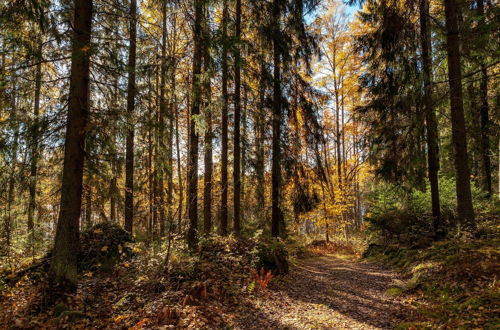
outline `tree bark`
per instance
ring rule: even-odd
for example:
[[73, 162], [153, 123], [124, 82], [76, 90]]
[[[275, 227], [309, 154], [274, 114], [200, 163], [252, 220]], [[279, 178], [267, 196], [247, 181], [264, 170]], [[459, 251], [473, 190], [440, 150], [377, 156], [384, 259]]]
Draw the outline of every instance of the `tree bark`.
[[194, 3], [195, 18], [194, 23], [194, 39], [193, 80], [192, 93], [193, 97], [192, 102], [190, 126], [189, 156], [188, 161], [188, 187], [187, 192], [189, 223], [187, 238], [189, 248], [193, 251], [197, 246], [198, 240], [197, 236], [198, 218], [198, 195], [198, 145], [199, 137], [196, 128], [196, 122], [195, 118], [199, 115], [200, 111], [201, 97], [201, 70], [203, 55], [203, 51], [202, 47], [203, 43], [203, 11], [204, 1], [200, 0], [195, 0]]
[[128, 71], [127, 102], [127, 123], [126, 146], [126, 154], [125, 205], [125, 230], [133, 234], [134, 200], [134, 136], [135, 132], [134, 115], [135, 107], [136, 85], [135, 81], [136, 73], [136, 39], [137, 17], [137, 0], [131, 0], [130, 7], [130, 39], [128, 65]]
[[474, 231], [476, 226], [474, 216], [472, 201], [470, 182], [470, 172], [468, 163], [467, 144], [463, 104], [462, 85], [462, 76], [460, 62], [459, 35], [458, 23], [460, 6], [455, 0], [444, 0], [445, 9], [447, 53], [448, 59], [448, 71], [450, 91], [450, 102], [452, 133], [452, 137], [454, 149], [456, 178], [457, 210], [458, 214], [458, 219], [462, 227], [467, 231]]
[[274, 25], [272, 39], [273, 37], [273, 64], [274, 68], [273, 77], [273, 106], [272, 137], [272, 197], [272, 214], [271, 233], [273, 237], [278, 237], [280, 232], [279, 226], [281, 217], [280, 200], [281, 170], [281, 87], [280, 68], [281, 64], [280, 49], [280, 0], [274, 0], [272, 11], [272, 21]]
[[13, 205], [15, 201], [16, 166], [18, 163], [18, 154], [19, 144], [20, 128], [18, 114], [18, 107], [17, 103], [18, 97], [16, 88], [17, 88], [16, 77], [13, 80], [13, 89], [11, 99], [11, 112], [10, 117], [13, 133], [13, 137], [12, 148], [10, 154], [10, 162], [8, 178], [7, 203], [7, 213], [5, 218], [4, 229], [5, 244], [8, 252], [10, 252], [12, 233], [12, 229], [14, 221], [13, 216]]
[[228, 208], [227, 204], [228, 198], [228, 99], [229, 101], [227, 84], [228, 76], [228, 63], [227, 65], [228, 57], [227, 35], [228, 9], [227, 0], [224, 0], [223, 5], [222, 32], [223, 43], [222, 56], [222, 102], [223, 100], [222, 109], [222, 135], [221, 139], [222, 144], [221, 149], [221, 205], [220, 214], [221, 220], [220, 229], [223, 236], [227, 236], [228, 216]]
[[212, 137], [213, 133], [212, 129], [211, 96], [211, 83], [210, 79], [211, 73], [211, 59], [209, 49], [210, 40], [209, 33], [209, 11], [207, 8], [204, 27], [204, 71], [205, 75], [203, 85], [204, 95], [205, 97], [204, 108], [206, 124], [207, 125], [204, 138], [204, 168], [205, 166], [204, 175], [204, 233], [209, 234], [212, 229], [212, 179], [213, 169], [212, 148]]
[[31, 236], [31, 244], [34, 245], [34, 218], [36, 207], [36, 193], [38, 169], [39, 145], [38, 141], [39, 137], [39, 127], [40, 105], [41, 84], [42, 74], [41, 70], [42, 48], [42, 43], [40, 39], [40, 42], [38, 50], [40, 57], [36, 66], [35, 79], [35, 93], [34, 98], [33, 121], [31, 128], [30, 155], [30, 168], [29, 191], [28, 216], [27, 225], [28, 230]]
[[259, 107], [256, 114], [256, 182], [256, 191], [255, 189], [258, 213], [261, 217], [265, 208], [265, 155], [264, 151], [265, 131], [265, 116], [266, 106], [265, 102], [266, 92], [266, 82], [265, 84], [266, 77], [265, 56], [263, 52], [261, 54], [259, 89]]
[[166, 159], [167, 153], [167, 149], [165, 139], [165, 118], [167, 115], [166, 84], [167, 74], [167, 59], [166, 54], [167, 32], [167, 10], [166, 1], [162, 1], [162, 28], [161, 47], [160, 80], [159, 103], [158, 132], [157, 165], [157, 182], [158, 184], [157, 189], [159, 201], [158, 200], [159, 220], [159, 233], [160, 237], [164, 236], [166, 231], [165, 200], [165, 191], [164, 182], [168, 159]]
[[432, 81], [431, 77], [432, 69], [432, 57], [431, 34], [429, 20], [429, 4], [428, 0], [421, 0], [420, 7], [420, 37], [422, 53], [422, 63], [424, 83], [424, 100], [426, 127], [428, 174], [431, 191], [432, 210], [433, 218], [433, 227], [436, 236], [440, 236], [442, 229], [440, 207], [438, 174], [439, 170], [439, 157], [438, 134], [436, 115], [433, 108], [432, 91]]
[[90, 44], [93, 0], [74, 0], [73, 36], [68, 115], [66, 133], [60, 209], [50, 270], [52, 286], [60, 286], [66, 289], [75, 290], [77, 282], [77, 257], [79, 246], [79, 222], [81, 207], [85, 139], [89, 114], [89, 84]]
[[[489, 141], [490, 129], [489, 109], [488, 100], [488, 80], [487, 69], [483, 59], [481, 59], [481, 68], [480, 95], [481, 104], [480, 113], [481, 148], [482, 155], [481, 159], [482, 163], [483, 178], [482, 183], [483, 190], [487, 192], [489, 197], [493, 195], [492, 186], [491, 159], [490, 154], [490, 139]], [[484, 0], [477, 0], [477, 8], [479, 19], [479, 26], [485, 26]]]
[[233, 180], [234, 190], [233, 199], [234, 215], [233, 213], [234, 221], [234, 230], [237, 235], [240, 233], [241, 191], [241, 180], [240, 182], [241, 170], [240, 130], [241, 112], [241, 55], [240, 51], [241, 43], [241, 0], [236, 0], [236, 9], [235, 7], [236, 14], [235, 31], [236, 45], [234, 53], [235, 67], [234, 105], [235, 110], [234, 117], [234, 129], [233, 176]]

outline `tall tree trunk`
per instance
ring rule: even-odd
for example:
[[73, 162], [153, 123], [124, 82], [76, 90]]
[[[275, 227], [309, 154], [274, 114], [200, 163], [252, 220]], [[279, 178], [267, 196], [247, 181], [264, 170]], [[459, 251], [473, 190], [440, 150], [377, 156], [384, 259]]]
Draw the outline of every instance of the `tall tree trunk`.
[[[154, 102], [150, 100], [148, 107], [148, 111], [147, 146], [148, 153], [147, 156], [147, 169], [148, 191], [148, 223], [147, 227], [148, 231], [148, 239], [151, 240], [153, 239], [153, 221], [154, 203], [153, 168], [153, 162], [154, 146], [153, 137], [154, 133], [153, 129], [154, 121]], [[150, 93], [154, 91], [152, 86], [151, 79], [148, 78], [148, 82]], [[150, 99], [153, 99], [153, 96], [150, 96]]]
[[195, 0], [194, 3], [195, 18], [194, 23], [194, 39], [193, 80], [192, 93], [193, 97], [192, 102], [190, 126], [189, 156], [188, 161], [188, 184], [187, 195], [189, 219], [189, 225], [187, 237], [188, 246], [193, 251], [197, 246], [198, 240], [197, 236], [198, 218], [198, 195], [198, 142], [199, 138], [194, 118], [199, 115], [200, 111], [201, 97], [201, 71], [203, 55], [203, 51], [202, 47], [203, 43], [203, 13], [204, 1], [200, 0]]
[[266, 76], [266, 71], [264, 54], [262, 51], [261, 55], [259, 89], [259, 107], [256, 113], [256, 182], [256, 191], [255, 189], [257, 206], [259, 216], [262, 216], [265, 209], [265, 156], [264, 152], [265, 130], [265, 111], [266, 106], [265, 102], [266, 86], [265, 82]]
[[482, 184], [483, 190], [487, 192], [489, 197], [493, 195], [492, 186], [491, 159], [490, 156], [490, 141], [489, 137], [490, 131], [489, 107], [488, 102], [488, 79], [486, 66], [482, 62], [481, 67], [480, 98], [481, 102], [480, 116], [481, 142], [481, 148], [482, 156], [481, 158], [482, 164], [481, 168], [483, 172], [482, 175]]
[[458, 23], [460, 6], [455, 0], [444, 0], [445, 9], [447, 50], [448, 60], [448, 71], [450, 91], [450, 101], [452, 132], [452, 137], [454, 148], [456, 179], [457, 208], [459, 221], [465, 231], [474, 231], [476, 226], [474, 216], [472, 201], [470, 182], [470, 172], [468, 163], [467, 144], [463, 104], [462, 87], [462, 76], [460, 62], [459, 35]]
[[233, 199], [234, 215], [233, 213], [234, 221], [234, 230], [236, 234], [240, 234], [240, 219], [241, 189], [241, 183], [240, 178], [241, 172], [240, 128], [241, 114], [241, 55], [240, 51], [241, 43], [241, 0], [236, 0], [236, 14], [235, 31], [236, 45], [234, 53], [235, 67], [234, 105], [235, 112], [234, 115], [234, 129], [233, 176], [233, 180], [234, 190]]
[[79, 247], [79, 222], [81, 207], [85, 139], [89, 114], [89, 76], [91, 27], [93, 0], [74, 0], [74, 9], [72, 53], [68, 114], [66, 133], [61, 195], [60, 209], [50, 270], [51, 275], [50, 279], [53, 285], [59, 285], [66, 289], [72, 290], [76, 289], [77, 279], [77, 258]]
[[[246, 174], [247, 158], [246, 149], [247, 143], [246, 145], [247, 137], [247, 110], [248, 94], [248, 90], [247, 85], [243, 82], [243, 102], [241, 118], [241, 124], [242, 128], [241, 141], [242, 148], [241, 149], [241, 174], [240, 178], [241, 184], [241, 201], [243, 201], [243, 205], [246, 205], [245, 184]], [[241, 210], [241, 219], [245, 220], [245, 206]]]
[[[117, 137], [117, 128], [115, 123], [112, 123], [111, 159], [111, 164], [112, 176], [110, 184], [110, 220], [113, 224], [117, 222], [117, 211], [118, 189], [118, 166]], [[118, 77], [116, 74], [114, 77], [113, 92], [113, 115], [118, 116], [119, 107], [118, 102], [119, 93], [118, 84]]]
[[166, 231], [165, 202], [165, 195], [164, 180], [167, 167], [166, 164], [168, 160], [166, 159], [167, 153], [167, 149], [165, 141], [165, 118], [167, 114], [166, 85], [167, 73], [167, 67], [166, 46], [167, 40], [167, 12], [166, 1], [162, 1], [162, 26], [161, 49], [160, 80], [159, 105], [158, 129], [158, 145], [157, 152], [158, 156], [157, 169], [158, 197], [159, 199], [158, 204], [159, 214], [160, 236], [164, 236]]
[[434, 232], [438, 237], [443, 229], [441, 221], [439, 193], [439, 184], [438, 180], [439, 164], [439, 158], [438, 135], [436, 115], [433, 108], [432, 91], [432, 81], [431, 77], [432, 67], [432, 57], [431, 34], [429, 20], [429, 4], [428, 0], [421, 0], [420, 7], [420, 39], [422, 51], [422, 63], [424, 83], [424, 101], [425, 111], [427, 147], [428, 175], [430, 183]]
[[[487, 192], [488, 196], [492, 196], [492, 178], [491, 169], [490, 146], [490, 142], [489, 138], [490, 132], [489, 107], [488, 102], [488, 83], [487, 68], [482, 57], [481, 62], [480, 100], [481, 100], [480, 117], [481, 145], [482, 159], [482, 184], [483, 190]], [[477, 0], [477, 8], [479, 19], [479, 26], [485, 26], [484, 0]]]
[[227, 203], [228, 199], [228, 98], [228, 58], [227, 34], [228, 14], [228, 9], [227, 0], [224, 0], [223, 5], [222, 32], [223, 36], [222, 63], [222, 97], [223, 101], [222, 108], [222, 135], [221, 139], [222, 144], [221, 149], [221, 207], [220, 211], [221, 233], [223, 236], [227, 235], [228, 217], [228, 207]]
[[273, 237], [277, 237], [280, 233], [280, 229], [279, 227], [281, 218], [280, 199], [281, 173], [281, 97], [280, 58], [280, 31], [280, 0], [274, 0], [272, 11], [272, 21], [274, 25], [272, 39], [273, 37], [273, 64], [274, 68], [273, 77], [273, 106], [272, 137], [272, 197], [272, 214], [271, 233]]
[[175, 92], [176, 88], [175, 71], [172, 75], [172, 88], [174, 92], [173, 95], [173, 100], [175, 107], [175, 123], [176, 145], [177, 167], [177, 172], [179, 188], [179, 195], [178, 218], [178, 232], [181, 233], [182, 231], [182, 225], [183, 203], [184, 195], [183, 186], [182, 169], [180, 149], [180, 144], [179, 121], [179, 111], [177, 105], [176, 95]]
[[34, 216], [36, 208], [36, 191], [37, 183], [39, 148], [38, 140], [39, 138], [39, 126], [40, 104], [41, 84], [42, 74], [41, 70], [42, 54], [42, 41], [40, 40], [38, 51], [40, 57], [36, 66], [35, 79], [34, 110], [33, 108], [33, 122], [31, 127], [30, 146], [30, 168], [29, 191], [28, 216], [27, 223], [27, 227], [31, 237], [31, 242], [32, 248], [34, 243]]
[[211, 72], [210, 42], [209, 29], [209, 10], [207, 7], [204, 28], [204, 74], [203, 89], [205, 101], [204, 104], [204, 108], [206, 124], [207, 125], [204, 138], [204, 220], [204, 233], [209, 234], [212, 229], [212, 175], [213, 171], [212, 146], [212, 124], [211, 93], [211, 80], [210, 82]]
[[137, 0], [131, 0], [130, 7], [130, 39], [128, 65], [127, 107], [127, 123], [126, 146], [126, 168], [125, 191], [125, 229], [132, 234], [133, 232], [134, 202], [134, 135], [135, 131], [134, 116], [135, 105], [136, 87], [135, 79], [136, 75], [136, 39], [137, 17]]
[[13, 80], [13, 89], [11, 99], [11, 110], [10, 119], [13, 131], [13, 137], [12, 148], [10, 154], [10, 160], [8, 185], [7, 194], [7, 213], [5, 218], [4, 229], [5, 242], [8, 252], [10, 251], [13, 225], [14, 223], [13, 214], [13, 206], [15, 199], [15, 190], [16, 176], [18, 160], [19, 136], [20, 131], [19, 120], [17, 112], [18, 111], [17, 100], [18, 99], [16, 77]]

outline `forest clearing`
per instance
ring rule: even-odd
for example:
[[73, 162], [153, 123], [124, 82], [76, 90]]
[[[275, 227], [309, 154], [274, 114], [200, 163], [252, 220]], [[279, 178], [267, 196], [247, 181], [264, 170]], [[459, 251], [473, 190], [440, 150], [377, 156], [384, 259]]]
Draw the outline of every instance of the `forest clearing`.
[[0, 329], [495, 329], [500, 327], [500, 222], [499, 7], [492, 0], [9, 0], [0, 2]]

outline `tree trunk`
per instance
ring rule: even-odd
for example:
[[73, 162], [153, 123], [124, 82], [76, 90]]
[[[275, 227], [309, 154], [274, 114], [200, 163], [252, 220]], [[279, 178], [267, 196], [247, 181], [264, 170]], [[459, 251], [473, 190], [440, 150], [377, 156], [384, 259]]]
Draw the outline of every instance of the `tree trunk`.
[[[262, 217], [264, 216], [265, 204], [265, 155], [264, 151], [265, 129], [265, 111], [266, 106], [265, 102], [266, 86], [265, 82], [266, 76], [266, 71], [264, 54], [262, 51], [261, 55], [259, 89], [259, 107], [256, 113], [256, 180], [256, 191], [255, 189], [258, 215]], [[260, 224], [264, 223], [261, 220]]]
[[445, 228], [442, 228], [440, 209], [439, 190], [438, 174], [439, 170], [439, 158], [438, 135], [436, 115], [433, 108], [432, 91], [432, 81], [431, 77], [432, 69], [432, 57], [431, 34], [429, 20], [429, 5], [428, 0], [421, 0], [420, 7], [420, 37], [422, 52], [422, 63], [424, 83], [424, 99], [426, 126], [428, 173], [431, 191], [432, 210], [433, 218], [433, 225], [436, 236], [441, 236], [440, 232]]
[[492, 196], [492, 181], [491, 166], [489, 133], [490, 128], [488, 97], [488, 79], [486, 66], [482, 62], [481, 67], [480, 98], [481, 102], [480, 116], [481, 146], [482, 157], [481, 158], [482, 164], [481, 168], [483, 172], [482, 175], [482, 189], [487, 192], [489, 198]]
[[[117, 142], [117, 128], [115, 123], [112, 123], [111, 159], [111, 164], [112, 176], [110, 184], [110, 220], [113, 224], [117, 222], [117, 213], [118, 187], [118, 165]], [[113, 96], [113, 115], [118, 116], [119, 107], [118, 104], [119, 91], [118, 88], [118, 77], [119, 76], [115, 75], [113, 89], [114, 87]]]
[[135, 80], [136, 74], [136, 37], [137, 15], [137, 0], [131, 0], [130, 7], [130, 39], [128, 65], [128, 75], [127, 98], [127, 123], [126, 146], [126, 168], [125, 191], [125, 230], [133, 234], [134, 200], [134, 136], [135, 130], [134, 117], [136, 86]]
[[36, 192], [38, 168], [39, 146], [38, 142], [39, 136], [39, 125], [40, 105], [41, 83], [42, 74], [41, 70], [42, 54], [42, 41], [40, 40], [38, 51], [40, 57], [36, 66], [35, 81], [34, 110], [33, 108], [33, 123], [31, 129], [30, 154], [30, 168], [29, 191], [28, 216], [27, 225], [28, 230], [31, 236], [31, 242], [32, 248], [34, 243], [34, 216], [36, 208]]
[[179, 121], [179, 115], [176, 98], [175, 91], [176, 87], [175, 74], [172, 74], [172, 88], [174, 91], [173, 96], [173, 100], [175, 107], [175, 123], [176, 145], [177, 167], [177, 172], [179, 187], [179, 195], [178, 218], [178, 232], [181, 233], [182, 231], [182, 225], [183, 203], [184, 195], [183, 186], [182, 169], [180, 149], [180, 144]]
[[11, 98], [11, 110], [10, 119], [13, 131], [13, 138], [12, 147], [10, 155], [10, 162], [8, 178], [7, 203], [7, 213], [5, 218], [4, 229], [5, 244], [8, 252], [10, 252], [12, 233], [13, 221], [14, 223], [13, 214], [13, 206], [15, 199], [16, 167], [18, 163], [18, 154], [20, 130], [18, 114], [17, 98], [18, 98], [16, 88], [16, 78], [14, 78], [13, 85], [13, 90]]
[[222, 32], [223, 36], [222, 63], [222, 97], [223, 101], [222, 110], [222, 135], [221, 139], [222, 144], [221, 149], [221, 207], [220, 211], [221, 233], [223, 236], [227, 235], [228, 217], [228, 208], [227, 204], [228, 196], [228, 88], [227, 84], [228, 76], [228, 63], [227, 65], [228, 57], [227, 35], [228, 9], [227, 0], [224, 0], [223, 5]]
[[281, 170], [281, 106], [280, 55], [280, 0], [274, 0], [272, 11], [272, 19], [274, 26], [272, 38], [273, 38], [273, 64], [274, 68], [273, 77], [273, 106], [272, 137], [272, 203], [272, 220], [271, 233], [273, 237], [278, 237], [280, 230], [279, 226], [281, 217], [280, 200]]
[[84, 228], [87, 229], [91, 227], [92, 225], [92, 196], [91, 181], [90, 176], [89, 174], [87, 186], [85, 190], [85, 224]]
[[476, 226], [475, 224], [470, 183], [470, 172], [468, 163], [467, 144], [463, 104], [462, 87], [462, 76], [460, 62], [459, 35], [458, 20], [460, 7], [455, 0], [445, 0], [446, 35], [448, 62], [448, 71], [450, 91], [450, 101], [452, 132], [452, 137], [454, 148], [456, 179], [457, 209], [458, 213], [458, 219], [463, 229], [470, 231], [474, 231]]
[[166, 44], [167, 42], [167, 10], [166, 1], [162, 1], [162, 27], [161, 48], [160, 71], [159, 111], [158, 124], [157, 130], [158, 134], [157, 161], [156, 165], [157, 169], [157, 184], [158, 200], [157, 202], [159, 214], [159, 236], [161, 237], [165, 235], [166, 229], [165, 204], [165, 192], [164, 183], [165, 173], [167, 168], [166, 164], [168, 160], [166, 159], [167, 153], [167, 149], [165, 141], [165, 118], [167, 114], [166, 86], [167, 72]]
[[93, 0], [74, 0], [74, 8], [72, 58], [67, 126], [66, 133], [61, 195], [60, 209], [50, 270], [52, 285], [58, 285], [70, 290], [76, 289], [77, 279], [77, 257], [79, 246], [79, 222], [81, 207], [85, 139], [89, 114], [89, 83], [90, 45], [92, 14]]
[[235, 31], [236, 45], [234, 53], [235, 67], [234, 105], [235, 112], [234, 115], [234, 130], [233, 175], [234, 195], [233, 193], [234, 219], [234, 230], [237, 235], [240, 233], [240, 226], [241, 186], [240, 176], [241, 172], [240, 128], [241, 114], [241, 55], [240, 50], [241, 44], [241, 0], [236, 0], [236, 14]]
[[[491, 197], [493, 192], [492, 187], [491, 161], [490, 154], [490, 142], [489, 138], [490, 132], [489, 107], [488, 102], [488, 82], [487, 69], [482, 58], [481, 68], [480, 95], [481, 104], [480, 113], [481, 149], [482, 155], [482, 181], [483, 190], [487, 192], [489, 197]], [[485, 26], [484, 0], [477, 0], [477, 8], [479, 19], [479, 26]]]
[[204, 1], [200, 0], [195, 0], [194, 3], [195, 18], [194, 23], [194, 47], [193, 70], [192, 102], [190, 126], [189, 156], [188, 161], [188, 184], [187, 195], [189, 222], [187, 240], [190, 250], [194, 250], [197, 246], [198, 240], [197, 236], [198, 218], [198, 195], [198, 143], [199, 137], [196, 128], [195, 118], [199, 115], [200, 111], [201, 95], [201, 70], [203, 54], [203, 13]]
[[209, 50], [210, 41], [209, 32], [209, 11], [207, 7], [204, 28], [204, 71], [205, 75], [203, 83], [203, 87], [205, 96], [204, 108], [206, 124], [207, 125], [204, 138], [204, 164], [205, 168], [204, 173], [204, 233], [209, 234], [212, 229], [212, 175], [213, 171], [212, 146], [212, 110], [210, 106], [211, 104], [211, 83], [210, 79], [211, 73], [211, 59]]
[[[241, 189], [240, 200], [243, 201], [243, 206], [247, 205], [246, 203], [245, 186], [246, 173], [247, 161], [246, 147], [247, 135], [247, 110], [248, 94], [248, 90], [247, 85], [243, 82], [243, 101], [241, 119], [242, 134], [241, 135], [241, 146], [242, 144], [241, 153], [241, 174], [240, 178], [241, 184]], [[245, 218], [245, 213], [246, 207], [242, 207], [240, 213], [240, 218], [244, 220]]]

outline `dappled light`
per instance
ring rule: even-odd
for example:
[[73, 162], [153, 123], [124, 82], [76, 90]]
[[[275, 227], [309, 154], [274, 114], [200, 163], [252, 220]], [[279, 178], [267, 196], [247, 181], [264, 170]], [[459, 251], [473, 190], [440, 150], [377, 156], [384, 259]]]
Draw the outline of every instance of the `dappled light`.
[[17, 0], [0, 2], [0, 329], [493, 329], [498, 327], [500, 244], [500, 177], [498, 5], [492, 0]]

